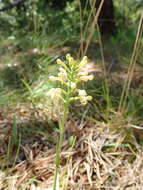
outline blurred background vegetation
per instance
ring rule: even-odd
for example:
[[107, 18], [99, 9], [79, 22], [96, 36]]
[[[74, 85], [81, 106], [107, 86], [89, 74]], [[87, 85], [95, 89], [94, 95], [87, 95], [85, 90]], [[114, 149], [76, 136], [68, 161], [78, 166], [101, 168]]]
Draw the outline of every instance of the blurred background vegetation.
[[[101, 65], [104, 58], [107, 69], [113, 71], [117, 71], [123, 66], [128, 67], [132, 53], [140, 18], [143, 10], [143, 0], [105, 0], [98, 16], [98, 22], [96, 23], [94, 19], [100, 7], [101, 0], [32, 0], [0, 0], [0, 68], [1, 72], [0, 77], [0, 94], [1, 96], [0, 105], [8, 105], [17, 103], [17, 101], [27, 101], [27, 97], [29, 90], [27, 93], [27, 87], [33, 91], [31, 92], [33, 101], [40, 99], [51, 86], [48, 80], [48, 75], [56, 72], [55, 62], [57, 58], [63, 58], [66, 53], [69, 52], [74, 56], [78, 58], [86, 54], [95, 65]], [[117, 82], [120, 88], [111, 88], [118, 85], [115, 83], [108, 86], [112, 99], [114, 105], [116, 106], [122, 91], [121, 77]], [[88, 89], [92, 91], [99, 91], [99, 96], [103, 95], [105, 100], [104, 92], [100, 78], [95, 80], [92, 85], [90, 83]], [[143, 64], [142, 53], [143, 39], [141, 39], [141, 46], [137, 62], [140, 66], [138, 70], [142, 70]], [[108, 75], [112, 75], [110, 72]]]
[[[83, 26], [87, 21], [87, 19], [92, 9], [96, 8], [94, 14], [99, 6], [100, 0], [95, 1], [87, 0], [69, 0], [71, 1], [65, 0], [58, 1], [56, 0], [44, 0], [40, 1], [36, 0], [0, 0], [0, 26], [1, 40], [7, 37], [12, 40], [23, 40], [20, 38], [24, 38], [25, 43], [29, 41], [29, 45], [37, 45], [30, 43], [34, 41], [34, 37], [38, 40], [36, 36], [42, 37], [47, 39], [51, 38], [51, 33], [53, 38], [56, 38], [56, 42], [62, 41], [64, 44], [68, 41], [79, 40], [81, 23]], [[120, 35], [124, 36], [126, 32], [134, 33], [143, 8], [143, 0], [125, 0], [127, 1], [119, 0], [110, 0], [104, 2], [102, 10], [99, 16], [99, 23], [101, 31], [104, 35], [108, 33], [113, 34]], [[80, 7], [82, 10], [82, 24], [81, 22]], [[106, 23], [110, 23], [110, 27], [106, 28]], [[47, 42], [42, 41], [40, 45], [45, 43]], [[56, 44], [54, 40], [51, 42]]]

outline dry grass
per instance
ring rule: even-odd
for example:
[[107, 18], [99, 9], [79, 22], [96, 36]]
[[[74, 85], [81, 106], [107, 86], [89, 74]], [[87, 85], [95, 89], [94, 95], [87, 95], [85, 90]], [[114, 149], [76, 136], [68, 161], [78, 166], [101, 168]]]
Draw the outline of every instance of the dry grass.
[[[62, 152], [61, 167], [61, 189], [66, 190], [105, 190], [111, 189], [122, 190], [124, 189], [133, 190], [141, 189], [143, 185], [143, 152], [141, 146], [137, 144], [136, 140], [132, 131], [131, 132], [132, 125], [126, 121], [119, 115], [115, 115], [108, 124], [103, 122], [95, 123], [88, 121], [84, 122], [77, 126], [76, 122], [71, 124], [68, 133], [72, 133], [77, 139], [74, 148], [69, 147], [68, 139], [65, 139]], [[8, 166], [8, 170], [1, 171], [0, 176], [0, 190], [48, 190], [52, 189], [54, 171], [55, 147], [56, 146], [37, 141], [21, 145], [21, 149], [25, 155], [25, 159], [13, 167]], [[73, 131], [73, 125], [75, 126]], [[46, 139], [47, 143], [48, 139]]]

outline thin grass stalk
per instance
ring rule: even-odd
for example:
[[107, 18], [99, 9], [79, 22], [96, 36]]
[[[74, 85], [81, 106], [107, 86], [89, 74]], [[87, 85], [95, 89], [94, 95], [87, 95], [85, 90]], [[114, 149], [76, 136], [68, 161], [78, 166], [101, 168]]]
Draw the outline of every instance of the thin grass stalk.
[[87, 41], [84, 51], [84, 56], [86, 53], [92, 38], [95, 30], [95, 26], [97, 23], [99, 15], [103, 5], [104, 1], [105, 0], [102, 0], [97, 11], [91, 26], [91, 31], [87, 39]]
[[81, 4], [80, 0], [79, 1], [79, 5], [80, 19], [80, 39], [81, 43], [80, 44], [79, 55], [82, 56], [83, 56], [83, 23], [82, 10]]
[[107, 74], [106, 70], [106, 66], [105, 62], [103, 49], [103, 45], [101, 37], [100, 30], [98, 24], [97, 25], [97, 29], [99, 42], [100, 48], [101, 57], [103, 69], [104, 75], [106, 79]]
[[[101, 55], [102, 64], [103, 68], [104, 76], [106, 77], [107, 76], [106, 67], [105, 61], [104, 57], [103, 46], [101, 35], [100, 30], [98, 23], [97, 23], [96, 27], [97, 25], [97, 30], [99, 42]], [[96, 0], [94, 1], [94, 5], [92, 6], [95, 6]], [[96, 14], [93, 13], [95, 18]]]
[[91, 3], [90, 1], [91, 10], [86, 24], [84, 31], [84, 37], [85, 35], [87, 30], [90, 22], [91, 20], [91, 16], [93, 15], [95, 6], [96, 0], [93, 1], [95, 2]]
[[[69, 164], [72, 159], [72, 155], [68, 155], [66, 163], [67, 168], [68, 169], [64, 172], [66, 176], [65, 177], [64, 183], [62, 180], [62, 188], [63, 186], [62, 190], [68, 189], [68, 187], [69, 175], [68, 175], [70, 168], [69, 169]], [[76, 137], [75, 136], [73, 140], [70, 148], [71, 150], [72, 151], [76, 141]], [[66, 174], [67, 171], [67, 176]]]
[[[6, 159], [8, 164], [10, 158], [11, 152], [12, 146], [11, 148], [12, 144], [12, 138], [10, 136], [8, 140], [7, 154]], [[8, 167], [8, 166], [7, 165], [7, 167]]]
[[137, 33], [135, 42], [134, 47], [134, 48], [131, 59], [127, 75], [127, 80], [126, 78], [125, 82], [121, 96], [120, 102], [118, 110], [120, 112], [124, 112], [124, 111], [126, 107], [127, 98], [129, 93], [129, 90], [133, 76], [133, 74], [135, 67], [138, 56], [140, 46], [141, 38], [143, 31], [143, 15], [142, 13], [140, 20]]
[[99, 25], [97, 24], [98, 39], [99, 39], [100, 50], [102, 63], [104, 76], [105, 80], [104, 81], [104, 85], [103, 83], [104, 87], [106, 96], [107, 108], [110, 107], [109, 91], [109, 88], [107, 78], [107, 74], [105, 62], [103, 49], [103, 45], [100, 32]]
[[[85, 6], [83, 10], [83, 20], [84, 18], [85, 13], [84, 15], [84, 13], [87, 9], [88, 8], [88, 4], [90, 0], [86, 0]], [[80, 0], [80, 1], [81, 1], [82, 0]]]
[[[84, 45], [83, 46], [84, 40], [86, 37], [87, 30], [90, 22], [91, 22], [91, 17], [94, 11], [95, 4], [96, 0], [94, 0], [93, 5], [92, 3], [92, 6], [90, 1], [91, 9], [90, 14], [89, 15], [85, 26], [83, 30], [83, 25], [82, 26], [82, 31], [81, 29], [82, 34], [81, 37], [81, 41], [79, 51], [79, 55], [83, 56], [86, 54], [82, 53], [85, 51], [83, 51]], [[83, 17], [81, 17], [82, 19], [82, 24], [83, 24], [84, 16], [84, 12], [86, 11], [87, 5], [89, 0], [87, 0], [85, 8], [82, 14], [79, 14], [82, 16], [83, 14]], [[80, 3], [80, 9], [81, 7], [81, 1]]]
[[15, 157], [12, 168], [14, 168], [19, 155], [21, 144], [21, 135], [17, 136], [19, 137], [18, 139], [18, 143], [17, 147], [18, 145]]

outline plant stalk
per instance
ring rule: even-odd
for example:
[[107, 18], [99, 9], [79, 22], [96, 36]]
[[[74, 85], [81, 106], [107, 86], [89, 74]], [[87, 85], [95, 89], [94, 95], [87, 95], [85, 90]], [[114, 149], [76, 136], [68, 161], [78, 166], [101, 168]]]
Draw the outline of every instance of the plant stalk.
[[60, 169], [61, 153], [62, 146], [63, 144], [65, 129], [65, 125], [67, 120], [68, 112], [69, 103], [65, 103], [64, 108], [64, 114], [59, 123], [60, 134], [59, 139], [56, 150], [56, 161], [55, 159], [56, 166], [54, 180], [53, 190], [58, 190], [56, 189], [57, 187], [57, 182]]

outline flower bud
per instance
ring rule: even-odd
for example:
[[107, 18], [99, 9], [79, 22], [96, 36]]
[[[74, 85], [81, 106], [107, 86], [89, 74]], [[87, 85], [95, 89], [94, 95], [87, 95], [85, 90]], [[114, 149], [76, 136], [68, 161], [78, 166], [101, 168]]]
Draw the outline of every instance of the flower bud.
[[78, 92], [79, 96], [86, 96], [87, 94], [85, 90], [79, 90]]
[[76, 83], [72, 82], [71, 83], [71, 88], [74, 90], [76, 87]]
[[57, 59], [57, 64], [62, 65], [65, 63], [59, 59]]
[[72, 58], [70, 54], [68, 54], [70, 53], [66, 54], [66, 59], [68, 60]]
[[82, 71], [84, 72], [79, 72], [78, 75], [81, 76], [87, 76], [88, 74], [88, 72], [86, 71]]
[[87, 56], [84, 56], [79, 65], [80, 69], [81, 68], [87, 64], [88, 63], [88, 59]]
[[50, 75], [49, 80], [54, 81], [60, 80], [59, 79], [59, 77], [51, 76]]
[[88, 96], [85, 98], [89, 101], [93, 100], [92, 99], [92, 96]]
[[59, 77], [66, 79], [67, 75], [67, 74], [66, 70], [61, 67], [60, 69], [59, 67], [60, 72], [58, 74]]

